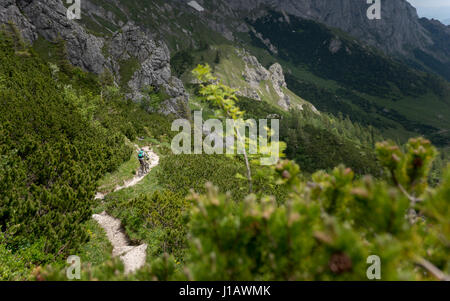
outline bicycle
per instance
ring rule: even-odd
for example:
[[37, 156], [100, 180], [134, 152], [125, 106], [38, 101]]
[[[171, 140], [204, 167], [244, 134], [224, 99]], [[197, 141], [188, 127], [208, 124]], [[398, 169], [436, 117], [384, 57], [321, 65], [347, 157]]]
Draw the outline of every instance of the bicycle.
[[148, 173], [150, 168], [150, 165], [148, 161], [146, 160], [144, 160], [143, 165], [142, 163], [139, 169], [138, 176], [140, 177]]

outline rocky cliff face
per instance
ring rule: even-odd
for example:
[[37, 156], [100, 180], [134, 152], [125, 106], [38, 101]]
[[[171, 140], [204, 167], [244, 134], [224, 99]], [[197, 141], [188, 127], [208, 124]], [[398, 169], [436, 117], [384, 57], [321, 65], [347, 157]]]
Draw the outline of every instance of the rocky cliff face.
[[290, 107], [291, 103], [290, 97], [284, 93], [283, 88], [287, 88], [287, 86], [282, 67], [278, 62], [274, 64], [267, 69], [260, 64], [256, 57], [251, 55], [245, 51], [241, 52], [238, 52], [245, 64], [245, 69], [242, 75], [246, 82], [250, 85], [251, 89], [242, 89], [241, 94], [252, 99], [261, 100], [260, 93], [261, 95], [261, 82], [268, 81], [278, 96], [278, 105], [287, 111]]
[[8, 26], [8, 24], [13, 24], [18, 27], [21, 31], [23, 37], [26, 41], [31, 42], [37, 39], [37, 35], [35, 25], [31, 24], [29, 20], [23, 16], [19, 8], [16, 4], [16, 0], [4, 0], [0, 2], [0, 24], [3, 24], [4, 26]]
[[[427, 67], [435, 69], [428, 61], [424, 61], [422, 57], [417, 55], [418, 50], [450, 67], [450, 45], [441, 43], [442, 39], [450, 41], [450, 34], [446, 26], [427, 26], [418, 17], [416, 9], [405, 0], [381, 0], [381, 20], [368, 20], [367, 11], [370, 5], [364, 0], [251, 0], [247, 1], [233, 0], [226, 0], [227, 5], [234, 13], [234, 18], [257, 18], [263, 16], [267, 10], [272, 9], [284, 13], [285, 21], [289, 22], [288, 14], [316, 21], [340, 29], [354, 37], [391, 55], [402, 58], [418, 60]], [[437, 70], [432, 70], [438, 73], [450, 79], [446, 74]], [[262, 37], [259, 38], [267, 44], [271, 43]], [[220, 3], [224, 0], [213, 0]]]
[[[432, 43], [426, 29], [421, 26], [419, 20], [416, 10], [405, 0], [384, 0], [381, 4], [382, 11], [381, 16], [381, 20], [369, 20], [366, 15], [367, 10], [369, 6], [365, 0], [260, 0], [242, 1], [238, 0], [229, 0], [227, 4], [240, 14], [245, 15], [251, 14], [255, 17], [261, 16], [263, 10], [272, 9], [288, 14], [317, 21], [333, 27], [339, 28], [357, 38], [382, 49], [389, 53], [407, 53], [407, 45], [422, 48]], [[289, 21], [287, 16], [285, 21]]]
[[274, 89], [280, 98], [278, 104], [282, 107], [287, 110], [290, 108], [291, 100], [290, 102], [290, 97], [284, 93], [283, 88], [287, 88], [287, 84], [286, 83], [285, 78], [282, 67], [279, 63], [276, 63], [269, 67], [270, 77], [270, 79], [274, 88]]
[[[183, 40], [185, 44], [196, 45], [196, 39], [192, 36], [200, 22], [229, 40], [237, 40], [241, 32], [252, 32], [274, 54], [279, 53], [276, 45], [249, 26], [247, 19], [255, 19], [266, 15], [269, 10], [274, 10], [280, 12], [284, 15], [283, 20], [290, 23], [289, 15], [316, 21], [331, 27], [338, 28], [361, 41], [367, 44], [378, 48], [387, 54], [421, 66], [426, 69], [440, 74], [450, 80], [450, 74], [445, 73], [445, 68], [450, 69], [450, 46], [441, 40], [450, 40], [450, 34], [445, 26], [429, 26], [419, 19], [415, 8], [405, 0], [381, 0], [381, 20], [370, 20], [366, 17], [369, 6], [366, 0], [216, 0], [200, 0], [196, 2], [204, 9], [200, 11], [188, 5], [189, 0], [168, 0], [163, 4], [150, 0], [113, 0], [114, 5], [130, 18], [129, 11], [138, 7], [142, 7], [142, 13], [136, 12], [140, 23], [151, 24], [164, 38], [174, 40]], [[101, 16], [119, 26], [121, 21], [111, 12], [97, 6], [89, 0], [83, 1], [91, 14]], [[176, 43], [170, 47], [177, 49], [182, 46]], [[180, 16], [189, 22], [180, 21]]]
[[36, 36], [39, 35], [49, 41], [56, 41], [61, 38], [66, 42], [68, 58], [73, 65], [78, 66], [88, 71], [100, 74], [107, 66], [107, 60], [103, 56], [101, 51], [104, 45], [104, 41], [102, 39], [89, 34], [84, 30], [82, 26], [75, 22], [68, 19], [66, 15], [66, 9], [61, 1], [49, 0], [34, 1], [26, 0], [18, 0], [17, 5], [23, 14], [22, 18], [27, 20], [34, 25]]
[[[450, 35], [445, 26], [439, 28], [427, 26], [419, 19], [415, 8], [405, 0], [381, 0], [381, 20], [370, 20], [366, 17], [369, 6], [366, 0], [231, 0], [200, 0], [196, 1], [206, 9], [200, 13], [187, 5], [185, 0], [169, 0], [166, 4], [179, 13], [193, 15], [196, 19], [203, 20], [211, 28], [220, 33], [229, 40], [237, 40], [238, 33], [255, 31], [245, 20], [249, 18], [255, 19], [266, 15], [268, 10], [274, 10], [283, 13], [285, 22], [289, 22], [289, 15], [319, 22], [331, 27], [338, 28], [361, 41], [367, 44], [378, 48], [387, 54], [410, 62], [411, 60], [450, 79], [445, 73], [435, 68], [439, 62], [450, 68], [450, 46], [440, 42], [443, 38], [450, 41]], [[252, 32], [273, 53], [277, 54], [277, 48], [268, 39], [257, 32]], [[425, 59], [422, 55], [417, 55], [418, 51], [424, 53], [432, 59]]]
[[[181, 80], [171, 75], [170, 58], [170, 53], [168, 48], [164, 42], [152, 40], [138, 27], [130, 23], [122, 27], [120, 31], [114, 34], [111, 39], [107, 40], [106, 52], [107, 52], [115, 74], [120, 77], [121, 72], [120, 67], [116, 62], [126, 62], [130, 60], [137, 60], [138, 66], [126, 84], [130, 91], [128, 95], [131, 99], [139, 100], [143, 98], [142, 90], [150, 86], [163, 88], [170, 98], [164, 101], [161, 107], [160, 111], [165, 114], [177, 114], [182, 113], [187, 104], [188, 98]], [[122, 82], [125, 79], [119, 78]]]
[[132, 24], [125, 24], [121, 30], [110, 38], [97, 37], [87, 32], [83, 26], [76, 22], [69, 20], [66, 16], [66, 9], [60, 0], [42, 0], [38, 1], [26, 0], [6, 0], [0, 3], [0, 23], [8, 25], [10, 23], [14, 24], [22, 33], [25, 40], [32, 43], [40, 36], [51, 42], [55, 42], [59, 39], [66, 41], [67, 52], [69, 61], [74, 65], [94, 73], [99, 74], [107, 70], [111, 71], [117, 82], [124, 81], [120, 63], [132, 59], [138, 62], [136, 67], [126, 85], [129, 89], [129, 96], [138, 102], [142, 97], [141, 91], [148, 86], [153, 86], [165, 89], [170, 98], [164, 101], [161, 107], [161, 112], [167, 114], [171, 113], [180, 114], [188, 102], [188, 96], [181, 81], [171, 75], [169, 50], [163, 42], [154, 41], [148, 34]]

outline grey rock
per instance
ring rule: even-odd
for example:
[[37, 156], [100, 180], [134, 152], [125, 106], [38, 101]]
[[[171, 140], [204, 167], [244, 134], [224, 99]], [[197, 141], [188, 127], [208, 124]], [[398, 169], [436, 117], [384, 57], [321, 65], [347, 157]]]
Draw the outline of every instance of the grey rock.
[[102, 54], [103, 40], [87, 33], [81, 25], [74, 21], [69, 20], [66, 15], [67, 10], [64, 6], [61, 1], [51, 0], [41, 0], [39, 1], [16, 1], [25, 18], [29, 20], [35, 27], [36, 33], [51, 42], [55, 42], [59, 39], [66, 41], [67, 52], [69, 61], [74, 65], [82, 68], [88, 71], [100, 74], [105, 68], [106, 61]]
[[245, 63], [245, 70], [243, 74], [244, 79], [254, 88], [258, 88], [261, 81], [268, 80], [270, 76], [270, 72], [260, 64], [256, 57], [248, 54], [243, 55], [243, 60]]
[[262, 66], [256, 57], [251, 55], [245, 51], [238, 51], [238, 52], [245, 64], [245, 69], [243, 73], [244, 80], [245, 79], [253, 89], [242, 89], [241, 94], [252, 99], [261, 100], [261, 98], [258, 92], [262, 81], [269, 81], [279, 97], [278, 105], [287, 111], [291, 105], [290, 97], [284, 93], [283, 89], [287, 87], [282, 67], [278, 62], [269, 67], [269, 70]]
[[125, 60], [135, 57], [139, 62], [140, 68], [135, 71], [128, 85], [131, 91], [129, 97], [136, 100], [141, 100], [144, 96], [142, 93], [143, 88], [150, 86], [166, 89], [164, 90], [171, 97], [163, 103], [162, 113], [176, 113], [176, 109], [181, 109], [187, 105], [188, 97], [181, 80], [171, 75], [170, 60], [170, 53], [168, 48], [165, 43], [152, 40], [143, 32], [137, 27], [131, 24], [127, 24], [121, 31], [114, 36], [109, 44], [109, 52], [116, 61]]
[[341, 49], [342, 43], [339, 38], [335, 38], [330, 41], [329, 48], [330, 52], [334, 54], [338, 52]]
[[269, 69], [270, 75], [270, 79], [272, 83], [274, 89], [280, 98], [278, 102], [278, 106], [279, 105], [286, 110], [288, 110], [289, 109], [291, 104], [290, 97], [284, 93], [283, 88], [287, 88], [287, 86], [284, 75], [282, 67], [279, 63], [274, 63]]
[[[131, 23], [126, 24], [120, 31], [108, 39], [92, 35], [80, 24], [73, 20], [69, 20], [66, 15], [67, 10], [60, 0], [42, 0], [38, 1], [26, 0], [3, 0], [0, 4], [0, 24], [14, 23], [21, 32], [25, 40], [32, 43], [40, 36], [51, 42], [56, 42], [60, 39], [64, 40], [66, 44], [68, 59], [74, 66], [80, 67], [87, 71], [100, 74], [109, 69], [115, 75], [117, 83], [120, 79], [120, 62], [133, 58], [138, 60], [139, 64], [131, 79], [127, 84], [130, 89], [129, 97], [136, 101], [142, 100], [141, 90], [149, 86], [153, 86], [164, 89], [170, 97], [163, 102], [160, 111], [164, 113], [171, 113], [179, 115], [180, 112], [185, 113], [188, 100], [188, 96], [181, 81], [171, 75], [170, 64], [170, 53], [168, 47], [162, 42], [155, 42], [150, 35]], [[109, 14], [88, 3], [93, 12]]]
[[34, 25], [29, 22], [28, 19], [24, 18], [14, 0], [3, 0], [0, 4], [0, 24], [4, 24], [5, 26], [9, 26], [9, 24], [14, 24], [21, 32], [23, 37], [26, 42], [31, 43], [37, 39], [36, 29]]
[[[422, 48], [431, 43], [426, 31], [420, 24], [415, 8], [410, 5], [406, 0], [382, 1], [382, 16], [381, 20], [369, 20], [366, 15], [369, 6], [365, 0], [252, 0], [248, 1], [234, 0], [227, 0], [227, 5], [239, 15], [244, 16], [250, 14], [255, 17], [259, 17], [265, 13], [262, 11], [269, 7], [275, 10], [300, 17], [317, 21], [333, 27], [337, 27], [354, 36], [389, 53], [404, 53], [408, 51], [408, 46], [414, 45], [418, 48]], [[221, 3], [224, 0], [214, 0]]]

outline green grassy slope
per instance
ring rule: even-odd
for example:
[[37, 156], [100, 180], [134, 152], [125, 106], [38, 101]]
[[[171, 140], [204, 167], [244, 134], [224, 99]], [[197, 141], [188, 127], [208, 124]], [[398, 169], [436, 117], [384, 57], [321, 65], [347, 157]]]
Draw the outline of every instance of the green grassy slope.
[[63, 48], [60, 44], [46, 46], [42, 41], [36, 50], [24, 45], [16, 34], [0, 32], [0, 191], [0, 253], [6, 258], [0, 265], [0, 280], [26, 279], [36, 266], [50, 264], [63, 265], [68, 255], [80, 254], [83, 259], [97, 263], [106, 260], [109, 248], [101, 231], [91, 220], [92, 211], [95, 207], [94, 196], [100, 184], [106, 192], [117, 183], [127, 178], [135, 166], [136, 160], [132, 156], [134, 147], [127, 141], [136, 141], [138, 137], [144, 137], [148, 140], [166, 142], [170, 133], [170, 117], [148, 113], [138, 105], [124, 100], [123, 96], [118, 89], [110, 87], [100, 96], [100, 83], [96, 77], [71, 66], [63, 59]]
[[103, 126], [96, 118], [96, 109], [104, 105], [97, 93], [96, 84], [92, 77], [78, 69], [64, 65], [50, 65], [31, 49], [21, 43], [19, 37], [1, 31], [0, 36], [0, 167], [0, 239], [2, 246], [26, 262], [25, 268], [35, 265], [58, 261], [66, 256], [77, 252], [82, 244], [88, 239], [85, 222], [90, 219], [92, 201], [99, 178], [105, 173], [114, 170], [129, 157], [131, 150], [124, 144], [124, 135], [114, 126]]
[[[242, 56], [238, 53], [240, 50], [233, 45], [210, 45], [205, 49], [196, 50], [192, 49], [182, 51], [175, 54], [172, 59], [172, 65], [175, 73], [188, 85], [193, 79], [190, 71], [198, 64], [208, 63], [212, 66], [215, 75], [226, 84], [240, 91], [256, 91], [261, 100], [273, 105], [278, 106], [278, 102], [281, 98], [276, 92], [270, 79], [261, 81], [258, 88], [253, 87], [244, 79], [245, 67], [246, 64]], [[288, 89], [283, 88], [283, 92], [290, 97], [292, 107], [302, 106], [309, 103]], [[250, 69], [253, 66], [249, 65]]]
[[[68, 254], [79, 254], [85, 264], [101, 268], [115, 261], [109, 257], [111, 247], [102, 231], [91, 219], [91, 213], [106, 209], [116, 216], [122, 218], [131, 238], [148, 242], [151, 247], [149, 253], [153, 259], [166, 251], [167, 239], [172, 237], [179, 244], [179, 239], [170, 234], [184, 225], [179, 223], [172, 228], [166, 229], [167, 222], [172, 222], [174, 214], [181, 214], [181, 207], [148, 208], [148, 199], [153, 199], [156, 192], [161, 195], [156, 200], [173, 205], [179, 200], [184, 207], [184, 195], [192, 188], [200, 190], [208, 180], [237, 195], [245, 190], [239, 179], [227, 180], [235, 176], [235, 171], [243, 169], [242, 162], [235, 158], [224, 157], [219, 160], [211, 155], [188, 160], [170, 154], [170, 141], [175, 133], [170, 131], [171, 117], [147, 113], [142, 106], [125, 100], [119, 89], [113, 87], [103, 88], [96, 77], [71, 66], [64, 61], [62, 44], [50, 45], [41, 40], [34, 50], [22, 44], [19, 37], [0, 32], [0, 189], [0, 253], [2, 257], [0, 272], [0, 280], [27, 279], [36, 266], [51, 264], [56, 269], [62, 272]], [[109, 195], [103, 204], [93, 199], [96, 191], [108, 192], [124, 180], [131, 178], [137, 167], [133, 144], [149, 145], [161, 155], [163, 169], [156, 168], [138, 185]], [[167, 212], [168, 216], [161, 216], [159, 228], [154, 228], [154, 217], [146, 221], [149, 233], [136, 232], [135, 217], [142, 217], [142, 207], [156, 214]], [[269, 189], [262, 180], [255, 180], [262, 188]], [[165, 193], [166, 189], [175, 189], [181, 194]], [[194, 181], [189, 183], [180, 181], [188, 177]], [[179, 159], [187, 166], [181, 166]], [[182, 186], [174, 188], [175, 183]], [[222, 169], [226, 174], [217, 172]], [[101, 98], [100, 89], [104, 90]]]

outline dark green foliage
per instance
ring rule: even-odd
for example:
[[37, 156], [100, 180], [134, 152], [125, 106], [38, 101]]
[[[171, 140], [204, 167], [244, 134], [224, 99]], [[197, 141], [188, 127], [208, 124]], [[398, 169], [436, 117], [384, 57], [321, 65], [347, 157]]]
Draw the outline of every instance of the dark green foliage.
[[221, 55], [220, 51], [216, 51], [216, 55], [214, 61], [215, 64], [219, 64], [221, 59]]
[[186, 72], [192, 66], [194, 62], [194, 58], [191, 53], [193, 50], [191, 49], [189, 50], [184, 50], [176, 53], [171, 59], [171, 65], [174, 72], [176, 76], [180, 76]]
[[[122, 132], [129, 140], [134, 140], [138, 137], [143, 137], [147, 136], [159, 139], [161, 137], [172, 137], [172, 132], [170, 131], [171, 123], [171, 118], [169, 117], [154, 113], [150, 114], [143, 108], [143, 104], [140, 105], [135, 103], [130, 100], [124, 101], [124, 96], [119, 89], [109, 87], [105, 94], [105, 102], [97, 109], [96, 118], [104, 128]], [[152, 94], [153, 97], [157, 96], [159, 101], [160, 94]]]
[[450, 196], [450, 166], [449, 164], [442, 175], [441, 182], [435, 193], [430, 196], [429, 200], [418, 205], [419, 209], [427, 216], [429, 223], [422, 224], [422, 229], [428, 237], [425, 241], [426, 244], [423, 249], [426, 250], [432, 247], [434, 251], [428, 254], [422, 251], [422, 256], [431, 256], [430, 261], [436, 262], [437, 266], [443, 270], [448, 275], [450, 274], [449, 245], [448, 243], [450, 238], [450, 208], [449, 204]]
[[138, 59], [133, 57], [130, 57], [130, 58], [126, 60], [122, 60], [119, 62], [120, 66], [120, 82], [121, 88], [125, 90], [129, 90], [129, 88], [127, 84], [132, 78], [135, 72], [138, 68], [140, 63]]
[[[98, 78], [71, 66], [67, 61], [63, 41], [55, 44], [41, 42], [42, 49], [47, 49], [50, 56], [45, 58], [48, 64], [31, 49], [26, 49], [31, 55], [24, 57], [16, 53], [18, 47], [16, 35], [1, 33], [0, 38], [0, 189], [0, 221], [1, 249], [9, 258], [28, 263], [23, 270], [32, 269], [35, 265], [56, 262], [77, 251], [88, 238], [85, 228], [85, 222], [90, 219], [97, 182], [105, 173], [111, 172], [131, 156], [132, 149], [125, 144], [125, 137], [134, 140], [138, 137], [149, 137], [165, 141], [167, 136], [171, 137], [170, 118], [156, 114], [149, 114], [137, 104], [123, 101], [124, 97], [119, 89], [111, 86], [111, 74], [105, 74]], [[10, 272], [14, 267], [14, 260], [0, 272], [2, 279], [24, 276], [18, 271], [15, 275]]]
[[[298, 280], [363, 279], [365, 272], [365, 258], [367, 251], [355, 233], [331, 220], [326, 221], [321, 214], [319, 202], [295, 202], [285, 206], [277, 206], [270, 198], [258, 200], [250, 196], [244, 201], [236, 202], [231, 199], [217, 193], [214, 189], [210, 188], [207, 195], [193, 196], [198, 205], [193, 211], [190, 226], [194, 238], [187, 261], [191, 277], [196, 280]], [[330, 269], [331, 257], [343, 253], [351, 259], [343, 272], [333, 273]], [[323, 244], [314, 237], [321, 229], [336, 232], [337, 240]]]
[[158, 191], [150, 195], [142, 195], [131, 200], [115, 201], [108, 202], [107, 210], [120, 219], [131, 239], [149, 243], [149, 253], [152, 257], [156, 257], [165, 253], [173, 254], [179, 259], [183, 257], [186, 246], [186, 214], [189, 207], [189, 203], [182, 194], [168, 191]]
[[4, 243], [4, 238], [2, 234], [0, 234], [0, 280], [7, 281], [25, 279], [29, 278], [30, 268], [30, 264], [24, 256], [22, 256], [26, 254], [16, 254], [6, 247]]
[[[306, 184], [298, 178], [300, 170], [298, 166], [288, 161], [280, 162], [275, 168], [278, 184], [292, 187], [288, 202], [284, 205], [277, 205], [272, 198], [257, 198], [251, 195], [237, 202], [229, 197], [218, 193], [216, 189], [209, 186], [205, 195], [193, 194], [191, 198], [198, 205], [193, 207], [189, 226], [192, 237], [191, 249], [186, 260], [190, 279], [205, 280], [367, 280], [366, 272], [369, 265], [365, 262], [369, 255], [378, 255], [381, 260], [381, 280], [421, 280], [435, 277], [423, 266], [424, 261], [447, 274], [449, 270], [448, 246], [449, 230], [448, 224], [450, 196], [448, 186], [448, 170], [441, 187], [424, 192], [426, 180], [435, 149], [425, 139], [411, 139], [406, 147], [407, 151], [403, 153], [389, 143], [378, 144], [379, 161], [396, 170], [398, 182], [404, 184], [403, 189], [389, 181], [375, 180], [369, 176], [358, 180], [351, 169], [340, 166], [330, 173], [320, 172], [313, 175], [311, 181]], [[421, 199], [420, 205], [416, 206], [411, 195]], [[411, 212], [417, 219], [409, 219]]]
[[144, 89], [143, 90], [144, 97], [141, 101], [141, 108], [146, 111], [151, 112], [155, 112], [159, 109], [161, 104], [165, 101], [170, 98], [170, 97], [163, 88], [158, 88], [151, 86], [150, 86]]
[[[179, 192], [183, 195], [187, 195], [192, 188], [194, 191], [205, 192], [205, 183], [210, 182], [219, 187], [225, 192], [229, 192], [238, 199], [244, 197], [248, 191], [245, 185], [246, 181], [237, 175], [244, 175], [246, 171], [243, 159], [236, 157], [232, 158], [224, 155], [170, 155], [161, 159], [160, 166], [158, 170], [157, 175], [160, 184], [165, 188], [169, 190]], [[267, 173], [271, 169], [261, 167], [257, 165], [252, 165], [252, 174], [254, 174], [254, 192], [260, 194], [269, 194], [276, 195], [280, 202], [284, 200], [286, 195], [284, 190], [277, 186], [270, 183]]]
[[305, 106], [304, 110], [293, 110], [288, 113], [268, 104], [241, 97], [238, 104], [245, 112], [245, 118], [259, 119], [277, 115], [280, 119], [280, 139], [287, 143], [286, 156], [301, 165], [304, 171], [311, 173], [321, 169], [331, 170], [341, 162], [352, 168], [360, 175], [369, 173], [377, 176], [380, 172], [380, 168], [377, 164], [373, 147], [376, 141], [382, 140], [381, 134], [372, 127], [364, 127], [345, 118], [345, 120], [340, 113], [338, 118], [322, 113], [320, 115], [313, 112]]
[[237, 104], [245, 113], [245, 119], [264, 119], [270, 116], [278, 116], [282, 119], [289, 114], [278, 107], [277, 107], [269, 103], [257, 101], [243, 96], [239, 96], [238, 99]]
[[[444, 33], [445, 31], [440, 30], [441, 24], [437, 24], [433, 21], [426, 18], [421, 18], [420, 21], [421, 25], [424, 26], [433, 37], [434, 43], [433, 48], [443, 50], [446, 55], [450, 55], [450, 41], [447, 34]], [[422, 64], [441, 75], [449, 81], [450, 81], [450, 63], [444, 64], [442, 62], [438, 61], [422, 51], [418, 49], [415, 52], [416, 57]]]
[[64, 83], [72, 85], [73, 88], [78, 89], [89, 90], [98, 94], [99, 88], [94, 74], [85, 72], [79, 68], [73, 66], [69, 63], [67, 55], [66, 43], [63, 39], [58, 39], [53, 43], [46, 40], [42, 37], [39, 37], [32, 46], [37, 55], [45, 62], [49, 64], [52, 75], [53, 78], [59, 80]]
[[296, 127], [287, 129], [286, 134], [283, 138], [290, 147], [286, 150], [286, 154], [289, 158], [293, 158], [299, 164], [304, 167], [305, 172], [313, 172], [322, 169], [330, 169], [336, 166], [340, 162], [352, 167], [359, 175], [370, 173], [376, 175], [380, 173], [373, 150], [367, 147], [356, 145], [349, 141], [339, 138], [339, 136], [331, 134], [329, 131], [308, 125]]
[[[251, 23], [259, 33], [270, 40], [280, 51], [280, 57], [297, 65], [305, 65], [319, 76], [335, 80], [356, 90], [379, 96], [396, 96], [392, 85], [396, 86], [403, 95], [419, 95], [425, 93], [429, 89], [426, 77], [412, 70], [401, 64], [391, 60], [343, 36], [337, 34], [321, 24], [291, 16], [289, 23], [277, 21], [284, 16], [280, 13], [273, 11], [268, 15]], [[334, 52], [330, 51], [332, 41], [339, 39], [340, 47]]]
[[[157, 231], [161, 228], [168, 246], [188, 233], [189, 240], [181, 264], [173, 257], [165, 254], [147, 264], [134, 275], [123, 276], [121, 263], [108, 262], [100, 266], [83, 266], [81, 279], [188, 280], [367, 280], [367, 257], [374, 254], [381, 259], [381, 280], [432, 280], [435, 276], [423, 264], [431, 265], [447, 274], [450, 270], [448, 254], [450, 183], [449, 165], [440, 186], [435, 189], [426, 189], [426, 180], [435, 150], [428, 141], [421, 139], [411, 139], [404, 152], [390, 142], [377, 144], [377, 151], [381, 164], [393, 172], [384, 180], [376, 180], [370, 176], [358, 180], [351, 169], [340, 166], [330, 173], [316, 172], [307, 183], [300, 179], [300, 167], [289, 160], [281, 162], [266, 174], [274, 184], [282, 186], [290, 192], [287, 201], [280, 204], [274, 197], [250, 195], [237, 199], [232, 198], [232, 194], [222, 195], [210, 184], [206, 185], [205, 194], [192, 193], [189, 197], [192, 203], [188, 205], [172, 193], [158, 193], [150, 197], [141, 197], [108, 206], [125, 221], [127, 230], [134, 234], [146, 229], [142, 237], [149, 237], [161, 247]], [[36, 279], [55, 280], [65, 280], [60, 269], [48, 268], [36, 274]], [[181, 212], [190, 207], [189, 221], [183, 228], [180, 222], [186, 222]], [[420, 198], [420, 203], [412, 203], [412, 197]], [[179, 252], [180, 245], [175, 244], [174, 252]]]
[[17, 256], [25, 256], [30, 264], [44, 263], [74, 252], [87, 238], [83, 223], [91, 217], [91, 202], [94, 196], [97, 181], [105, 172], [112, 171], [130, 156], [131, 149], [125, 146], [123, 137], [120, 133], [103, 129], [93, 120], [95, 107], [100, 101], [99, 97], [92, 95], [89, 89], [75, 90], [67, 84], [84, 86], [88, 78], [80, 74], [74, 69], [66, 69], [59, 65], [60, 73], [53, 72], [48, 65], [34, 55], [25, 58], [17, 56], [14, 50], [13, 38], [0, 33], [0, 166], [0, 184], [2, 193], [0, 195], [0, 228], [3, 238], [2, 243]]
[[[355, 122], [376, 127], [391, 138], [404, 141], [413, 135], [423, 135], [432, 141], [436, 146], [446, 146], [450, 142], [448, 131], [448, 118], [441, 116], [436, 108], [440, 107], [443, 111], [448, 110], [449, 88], [448, 82], [436, 75], [415, 70], [402, 63], [389, 58], [369, 46], [363, 45], [336, 29], [332, 29], [313, 21], [290, 16], [290, 22], [278, 21], [284, 18], [282, 14], [271, 11], [267, 16], [248, 22], [278, 49], [278, 59], [283, 62], [287, 70], [291, 69], [286, 76], [288, 86], [293, 92], [314, 104], [321, 111], [336, 115], [340, 112]], [[443, 70], [447, 68], [417, 50], [416, 57], [434, 70]], [[317, 82], [305, 75], [310, 73], [331, 82]], [[266, 48], [255, 35], [251, 33], [254, 46]], [[429, 100], [430, 108], [425, 106]], [[422, 65], [418, 67], [427, 70]]]
[[[450, 165], [442, 176], [432, 175], [433, 188], [428, 187], [430, 169], [437, 150], [424, 138], [412, 139], [403, 149], [391, 142], [376, 144], [377, 160], [372, 149], [380, 134], [371, 127], [362, 126], [341, 115], [316, 114], [305, 106], [303, 111], [284, 112], [261, 103], [242, 98], [238, 102], [248, 118], [267, 118], [274, 113], [281, 118], [281, 136], [288, 144], [287, 155], [300, 163], [303, 170], [329, 169], [343, 162], [354, 169], [339, 166], [329, 172], [318, 171], [305, 181], [298, 165], [290, 161], [282, 161], [272, 168], [251, 165], [255, 193], [248, 195], [243, 158], [220, 155], [161, 155], [160, 165], [155, 171], [161, 191], [125, 199], [110, 195], [101, 206], [121, 220], [131, 240], [148, 243], [149, 262], [134, 275], [123, 275], [123, 267], [118, 258], [98, 264], [83, 263], [82, 280], [366, 280], [367, 255], [379, 255], [382, 261], [382, 280], [429, 280], [433, 275], [420, 267], [425, 260], [448, 275], [450, 271], [449, 251]], [[170, 118], [146, 113], [141, 105], [123, 101], [123, 95], [118, 88], [111, 87], [108, 74], [98, 80], [77, 69], [66, 66], [62, 59], [47, 65], [30, 50], [29, 56], [16, 51], [24, 47], [11, 37], [0, 34], [0, 279], [66, 280], [62, 258], [77, 252], [90, 235], [85, 223], [90, 218], [97, 181], [104, 173], [113, 171], [131, 155], [132, 150], [124, 144], [124, 135], [133, 141], [138, 137], [154, 138], [164, 142], [176, 134], [170, 131]], [[52, 266], [30, 272], [37, 264]], [[444, 155], [436, 166], [446, 165]], [[358, 177], [362, 172], [378, 176]], [[159, 149], [167, 150], [167, 144], [163, 143]], [[63, 53], [63, 47], [56, 47], [58, 53]], [[385, 179], [379, 173], [383, 167]], [[218, 186], [222, 194], [209, 183]]]
[[347, 116], [354, 122], [360, 123], [361, 125], [370, 126], [383, 130], [396, 128], [398, 124], [409, 131], [418, 133], [424, 135], [432, 141], [436, 146], [446, 146], [450, 140], [448, 133], [428, 124], [421, 122], [415, 121], [393, 109], [387, 109], [383, 106], [360, 96], [348, 89], [341, 88], [335, 91], [323, 88], [311, 83], [304, 82], [297, 79], [293, 75], [287, 74], [286, 79], [290, 89], [299, 95], [301, 95], [312, 102], [321, 112], [328, 112], [337, 115], [342, 115]]
[[290, 74], [286, 74], [286, 81], [290, 89], [297, 94], [312, 102], [319, 111], [331, 113], [336, 116], [340, 113], [345, 116], [349, 116], [352, 121], [365, 125], [371, 125], [379, 129], [382, 129], [395, 126], [392, 122], [384, 118], [383, 119], [371, 113], [376, 112], [376, 108], [374, 108], [373, 104], [365, 99], [361, 102], [359, 98], [353, 98], [347, 99], [349, 91], [345, 89], [338, 94], [330, 90], [318, 86], [314, 84], [299, 80], [294, 76]]

